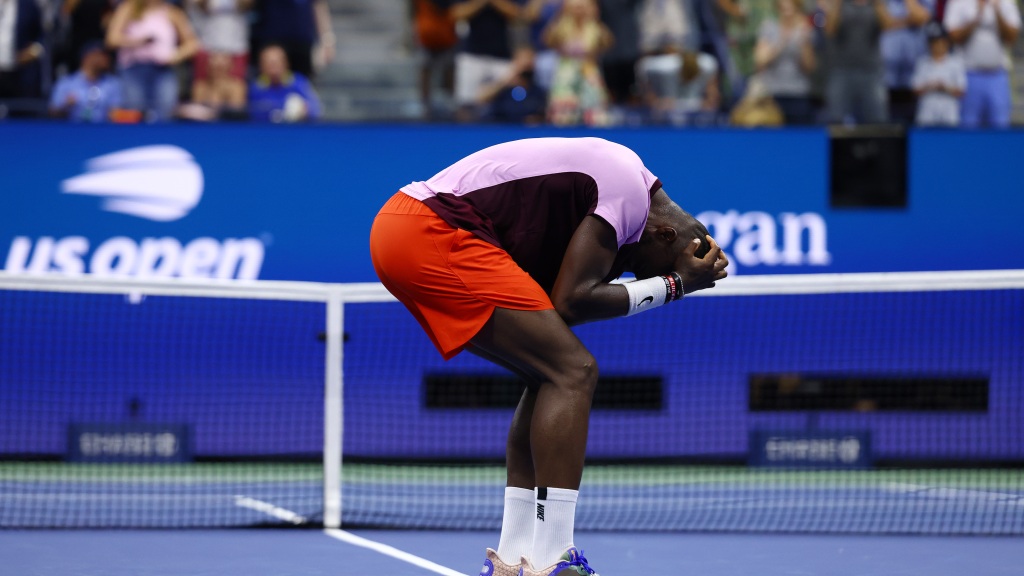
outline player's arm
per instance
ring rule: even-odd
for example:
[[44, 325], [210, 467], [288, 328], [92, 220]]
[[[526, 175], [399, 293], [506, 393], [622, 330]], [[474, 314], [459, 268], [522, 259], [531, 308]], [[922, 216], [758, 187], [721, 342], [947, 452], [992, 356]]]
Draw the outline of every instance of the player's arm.
[[[622, 284], [612, 284], [605, 282], [615, 262], [618, 251], [615, 229], [599, 217], [591, 215], [584, 219], [573, 235], [565, 255], [551, 295], [556, 310], [567, 324], [572, 325], [626, 315], [636, 311], [632, 308], [634, 299], [644, 305], [651, 304], [637, 297], [636, 291], [643, 282], [650, 282], [654, 290], [665, 290], [662, 278], [644, 279], [632, 286], [633, 294]], [[702, 259], [695, 256], [700, 244], [696, 239], [677, 255], [673, 266], [687, 293], [714, 286], [715, 281], [726, 276], [724, 269], [728, 262], [721, 254], [721, 249], [708, 237], [711, 248]], [[654, 292], [659, 303], [666, 302], [665, 293]]]
[[614, 265], [618, 250], [616, 232], [612, 226], [599, 217], [591, 215], [585, 218], [575, 231], [562, 262], [551, 296], [556, 310], [569, 326], [592, 321], [625, 315], [628, 311], [629, 299], [625, 287], [604, 282]]

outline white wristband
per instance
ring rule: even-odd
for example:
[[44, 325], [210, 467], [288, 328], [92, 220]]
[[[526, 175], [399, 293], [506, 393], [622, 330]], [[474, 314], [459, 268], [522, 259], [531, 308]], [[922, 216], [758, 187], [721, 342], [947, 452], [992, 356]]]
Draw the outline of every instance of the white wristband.
[[623, 284], [629, 297], [629, 309], [626, 316], [630, 316], [662, 305], [666, 302], [667, 294], [665, 279], [661, 277], [654, 277], [647, 279], [634, 281]]

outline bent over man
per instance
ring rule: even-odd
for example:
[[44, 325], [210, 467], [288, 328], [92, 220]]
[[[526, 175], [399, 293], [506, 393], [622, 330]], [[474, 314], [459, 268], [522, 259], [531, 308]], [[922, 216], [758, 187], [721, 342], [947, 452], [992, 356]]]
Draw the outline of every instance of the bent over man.
[[[371, 255], [380, 280], [416, 318], [446, 360], [466, 349], [518, 374], [527, 385], [511, 424], [506, 449], [507, 481], [502, 529], [497, 550], [487, 550], [482, 576], [548, 576], [595, 573], [573, 542], [575, 508], [583, 469], [591, 401], [598, 375], [596, 360], [568, 327], [585, 322], [632, 315], [679, 300], [684, 294], [711, 287], [725, 276], [728, 262], [703, 225], [674, 203], [634, 151], [598, 138], [537, 138], [499, 144], [467, 156], [425, 181], [408, 184], [385, 204], [373, 223], [370, 241]], [[611, 283], [624, 272], [632, 272], [638, 280], [625, 283]]]

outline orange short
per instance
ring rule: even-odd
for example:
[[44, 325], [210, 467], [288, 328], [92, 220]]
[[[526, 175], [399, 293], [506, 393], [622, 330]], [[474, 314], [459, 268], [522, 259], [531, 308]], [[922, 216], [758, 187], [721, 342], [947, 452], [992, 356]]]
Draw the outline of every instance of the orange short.
[[370, 235], [370, 252], [376, 272], [385, 287], [405, 305], [418, 321], [444, 358], [449, 359], [458, 354], [486, 323], [496, 307], [520, 310], [544, 310], [553, 308], [549, 296], [505, 251], [464, 230], [453, 228], [423, 203], [400, 192], [388, 201], [375, 218]]

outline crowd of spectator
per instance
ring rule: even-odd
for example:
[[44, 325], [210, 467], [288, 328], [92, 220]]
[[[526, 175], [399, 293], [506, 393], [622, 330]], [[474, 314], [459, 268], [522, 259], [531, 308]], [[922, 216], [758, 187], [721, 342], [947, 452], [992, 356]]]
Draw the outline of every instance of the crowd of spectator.
[[[625, 124], [778, 126], [823, 123], [887, 123], [1007, 127], [1011, 120], [1010, 52], [1022, 25], [1017, 0], [408, 0], [422, 65], [417, 84], [423, 112], [427, 119], [597, 126]], [[40, 115], [38, 102], [46, 102], [47, 115], [82, 122], [141, 122], [234, 120], [289, 122], [317, 119], [323, 111], [315, 86], [316, 72], [335, 57], [335, 39], [327, 0], [0, 0], [0, 114]]]
[[[746, 126], [867, 123], [894, 123], [936, 126], [1005, 127], [1011, 123], [1010, 52], [1020, 30], [1020, 11], [1014, 0], [417, 0], [416, 29], [426, 55], [421, 97], [428, 114], [437, 115], [445, 84], [430, 83], [426, 70], [455, 79], [449, 86], [457, 120], [600, 125], [615, 124], [717, 125], [729, 123]], [[448, 58], [440, 61], [423, 30], [428, 19], [431, 29], [446, 30]], [[461, 42], [455, 31], [465, 29]]]
[[43, 114], [83, 122], [164, 122], [174, 120], [205, 121], [228, 119], [281, 122], [318, 118], [321, 106], [310, 81], [318, 65], [334, 57], [334, 39], [327, 0], [66, 0], [54, 6], [43, 0], [0, 0], [0, 109], [8, 115], [37, 116]]

